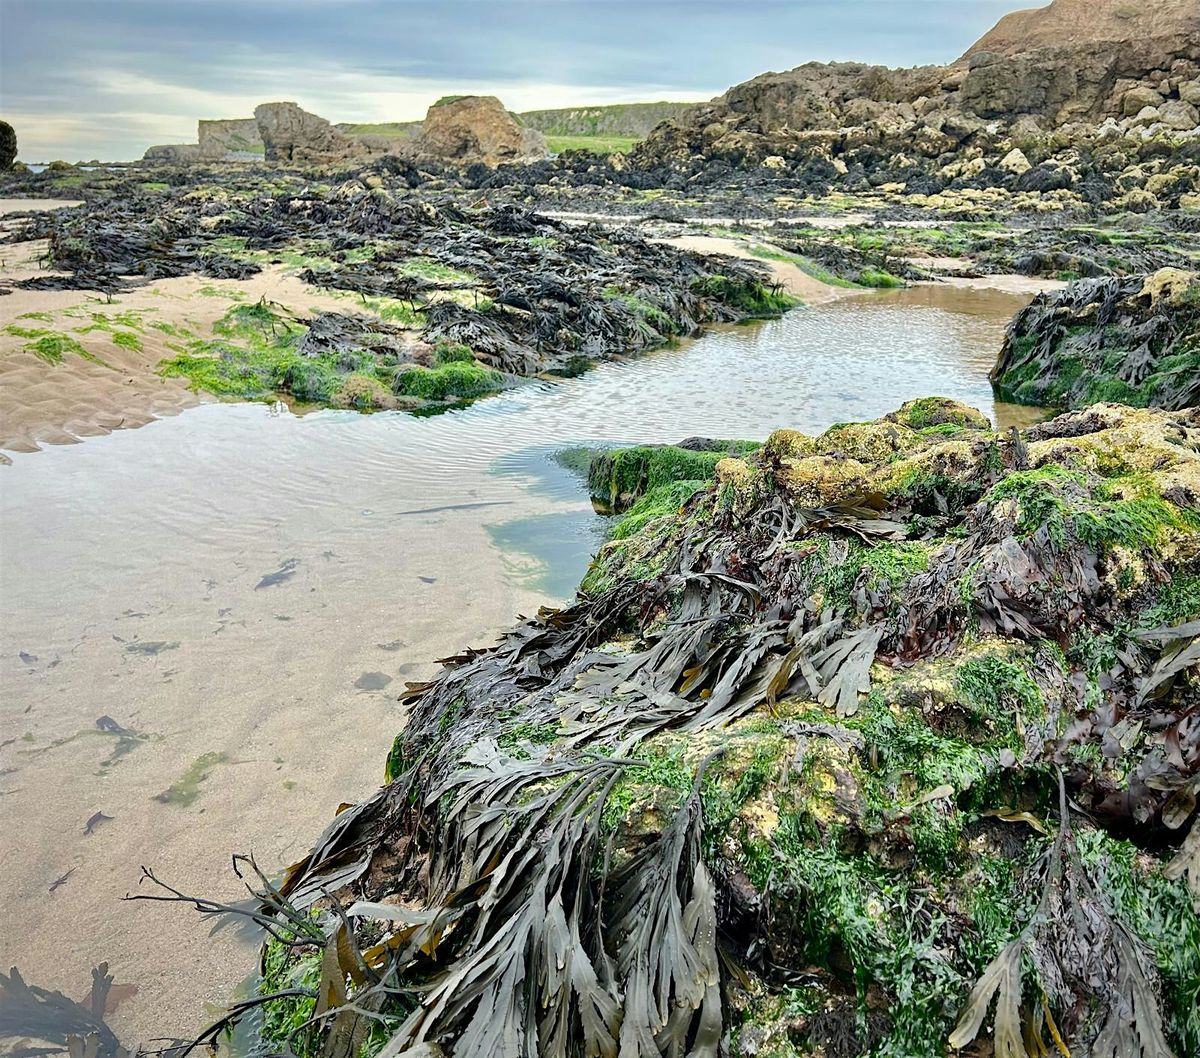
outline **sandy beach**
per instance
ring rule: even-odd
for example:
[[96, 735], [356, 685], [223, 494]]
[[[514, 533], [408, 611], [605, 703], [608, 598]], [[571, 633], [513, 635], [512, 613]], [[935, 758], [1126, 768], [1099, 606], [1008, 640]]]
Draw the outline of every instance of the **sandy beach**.
[[[181, 350], [180, 335], [209, 337], [214, 323], [234, 304], [267, 299], [302, 317], [321, 310], [346, 311], [346, 303], [302, 281], [281, 266], [268, 266], [247, 281], [215, 280], [194, 276], [158, 280], [107, 298], [89, 291], [48, 291], [15, 289], [0, 298], [0, 461], [8, 460], [3, 451], [34, 451], [47, 444], [69, 444], [81, 438], [140, 426], [211, 398], [190, 388], [188, 379], [164, 377], [158, 373], [159, 364]], [[8, 281], [52, 273], [44, 267], [45, 243], [0, 244], [0, 274]], [[64, 336], [79, 347], [52, 363], [30, 349], [41, 332]], [[0, 200], [0, 211], [73, 205], [49, 200]]]

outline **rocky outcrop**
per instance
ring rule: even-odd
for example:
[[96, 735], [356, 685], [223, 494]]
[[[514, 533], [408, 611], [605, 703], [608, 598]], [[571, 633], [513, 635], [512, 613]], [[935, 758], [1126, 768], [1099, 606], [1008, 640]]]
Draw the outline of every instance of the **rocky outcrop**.
[[199, 161], [201, 157], [199, 145], [193, 144], [171, 144], [169, 145], [155, 145], [150, 147], [144, 152], [143, 161], [161, 164], [189, 164]]
[[[1200, 0], [1162, 0], [1142, 5], [1120, 0], [1057, 0], [1048, 7], [1014, 13], [1004, 18], [958, 61], [968, 68], [960, 90], [962, 107], [987, 118], [1027, 113], [1040, 115], [1055, 126], [1074, 121], [1134, 116], [1146, 105], [1156, 106], [1168, 99], [1178, 100], [1181, 87], [1192, 83], [1200, 60]], [[1175, 130], [1193, 129], [1198, 122], [1179, 119]]]
[[200, 157], [206, 160], [222, 160], [232, 155], [263, 155], [264, 146], [256, 118], [204, 120], [198, 121], [198, 141]]
[[823, 160], [859, 183], [883, 171], [877, 183], [906, 182], [917, 176], [975, 180], [988, 186], [1005, 179], [1024, 190], [1046, 191], [1069, 186], [1078, 177], [1024, 171], [1011, 150], [1050, 147], [1058, 140], [1079, 146], [1128, 139], [1135, 160], [1144, 150], [1161, 157], [1161, 141], [1177, 145], [1200, 137], [1200, 0], [1167, 0], [1162, 4], [1133, 5], [1117, 0], [1056, 0], [1049, 7], [1009, 17], [952, 65], [899, 70], [849, 63], [811, 63], [786, 72], [764, 74], [734, 88], [680, 120], [659, 125], [632, 156], [645, 168], [664, 162], [687, 167], [697, 157], [736, 164], [786, 169]]
[[361, 143], [349, 137], [334, 127], [325, 119], [302, 109], [294, 102], [263, 103], [255, 108], [255, 123], [264, 146], [264, 156], [267, 161], [310, 163], [329, 163], [370, 154], [371, 150]]
[[[1192, 723], [1200, 684], [1200, 526], [1200, 415], [1098, 405], [1005, 437], [972, 408], [925, 397], [874, 423], [839, 424], [818, 437], [780, 429], [756, 452], [703, 466], [674, 449], [689, 478], [652, 486], [616, 527], [572, 604], [519, 623], [495, 645], [457, 654], [431, 683], [411, 684], [380, 792], [341, 813], [269, 897], [290, 930], [267, 944], [259, 998], [269, 1009], [266, 1044], [279, 1048], [316, 1003], [295, 981], [334, 999], [345, 1035], [378, 1030], [364, 1054], [799, 1056], [1048, 1054], [1177, 1056], [1200, 1054], [1193, 985], [1200, 968], [1200, 825], [1196, 811], [1200, 745]], [[338, 1030], [326, 1019], [295, 1053], [316, 1058]], [[409, 1003], [384, 1006], [393, 980], [411, 990]], [[337, 935], [307, 929], [317, 905]]]
[[539, 132], [521, 125], [495, 96], [463, 96], [444, 98], [430, 107], [415, 145], [417, 152], [442, 162], [464, 165], [478, 163], [494, 166], [506, 162], [531, 161], [550, 157], [544, 136]]
[[306, 164], [324, 164], [388, 154], [452, 165], [495, 164], [541, 160], [550, 157], [543, 134], [522, 124], [493, 96], [448, 97], [434, 104], [423, 123], [389, 123], [373, 126], [335, 125], [291, 102], [264, 103], [255, 108], [254, 119], [200, 120], [197, 145], [167, 145], [150, 148], [143, 157], [147, 161], [174, 163], [229, 160], [261, 154], [267, 161]]
[[1166, 267], [1150, 275], [1080, 281], [1062, 291], [1041, 295], [1013, 319], [991, 378], [999, 396], [1017, 403], [1077, 408], [1101, 400], [1178, 409], [1200, 404], [1200, 274]]

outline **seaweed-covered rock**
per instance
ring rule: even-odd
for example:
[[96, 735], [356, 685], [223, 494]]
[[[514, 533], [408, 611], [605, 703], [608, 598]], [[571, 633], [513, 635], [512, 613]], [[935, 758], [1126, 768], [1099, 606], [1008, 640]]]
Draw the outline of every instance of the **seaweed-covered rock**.
[[626, 512], [648, 493], [667, 485], [691, 482], [700, 483], [711, 478], [718, 463], [731, 456], [742, 455], [759, 447], [758, 443], [696, 438], [689, 438], [678, 445], [638, 446], [598, 454], [590, 461], [588, 483], [593, 505], [605, 514]]
[[[913, 406], [877, 423], [843, 424], [817, 437], [781, 430], [759, 449], [731, 458], [603, 548], [577, 602], [520, 623], [494, 647], [453, 657], [435, 681], [409, 687], [410, 719], [394, 743], [381, 792], [342, 813], [270, 898], [285, 941], [267, 945], [263, 991], [268, 1023], [309, 1055], [344, 1039], [373, 1053], [469, 1056], [940, 1056], [951, 1053], [1002, 1054], [1188, 1055], [1200, 1052], [1200, 826], [1195, 819], [1200, 760], [1200, 414], [1097, 405], [1004, 438], [950, 402]], [[680, 484], [665, 480], [638, 504]]]
[[991, 378], [997, 393], [1009, 400], [1032, 405], [1078, 407], [1101, 400], [1113, 400], [1141, 407], [1150, 406], [1179, 409], [1200, 403], [1200, 274], [1167, 267], [1150, 275], [1080, 281], [1061, 291], [1041, 295], [1013, 319]]

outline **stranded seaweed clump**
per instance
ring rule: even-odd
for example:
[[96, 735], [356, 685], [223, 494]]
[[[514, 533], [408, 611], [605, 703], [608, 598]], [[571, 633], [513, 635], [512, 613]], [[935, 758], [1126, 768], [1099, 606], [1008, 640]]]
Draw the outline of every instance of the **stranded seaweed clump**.
[[366, 1053], [472, 1056], [938, 1056], [960, 1054], [1192, 1055], [1200, 1052], [1200, 826], [1195, 819], [1200, 770], [1200, 414], [1097, 405], [1004, 437], [970, 408], [936, 399], [913, 402], [879, 422], [841, 424], [818, 436], [778, 430], [764, 445], [625, 449], [595, 461], [590, 487], [608, 507], [627, 510], [574, 603], [521, 622], [495, 646], [453, 657], [433, 682], [408, 687], [409, 719], [388, 756], [385, 787], [340, 815], [265, 900], [276, 935], [264, 952], [265, 1046], [313, 1056], [345, 1044]]
[[991, 376], [997, 393], [1005, 399], [1028, 404], [1076, 408], [1100, 401], [1115, 401], [1139, 407], [1185, 408], [1200, 403], [1200, 274], [1175, 268], [1164, 268], [1150, 275], [1080, 281], [1057, 293], [1041, 295], [1012, 321], [1001, 354]]

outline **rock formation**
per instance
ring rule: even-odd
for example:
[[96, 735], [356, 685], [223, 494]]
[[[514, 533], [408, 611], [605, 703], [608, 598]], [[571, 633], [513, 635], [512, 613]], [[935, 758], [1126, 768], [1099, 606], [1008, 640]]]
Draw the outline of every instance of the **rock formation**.
[[[1047, 7], [1008, 14], [954, 65], [968, 67], [961, 89], [961, 105], [985, 118], [1035, 112], [1058, 126], [1074, 120], [1099, 120], [1134, 116], [1145, 106], [1180, 100], [1180, 88], [1194, 84], [1200, 55], [1200, 0], [1158, 0], [1154, 3], [1137, 4], [1116, 0], [1056, 0]], [[1172, 129], [1195, 129], [1200, 117], [1190, 112], [1179, 115]], [[1131, 111], [1130, 92], [1144, 101]]]
[[[615, 460], [612, 495], [644, 477], [648, 490], [615, 528], [572, 604], [519, 623], [495, 645], [449, 658], [439, 676], [401, 695], [408, 709], [377, 794], [340, 814], [273, 893], [283, 936], [267, 943], [259, 998], [271, 1011], [267, 1045], [280, 1049], [318, 1006], [296, 979], [338, 999], [346, 1039], [379, 1029], [369, 1054], [720, 1057], [1061, 1054], [1162, 1057], [1200, 1054], [1193, 986], [1200, 968], [1200, 822], [1195, 821], [1200, 748], [1192, 723], [1199, 684], [1200, 414], [1095, 405], [1005, 437], [978, 412], [943, 398], [921, 398], [876, 422], [839, 424], [818, 437], [781, 429], [749, 455], [656, 448], [643, 475]], [[308, 925], [336, 890], [349, 913], [328, 914], [335, 940]], [[316, 1058], [336, 1031], [320, 1025], [297, 1055]], [[388, 1008], [397, 979], [411, 992]]]
[[255, 108], [254, 119], [201, 120], [198, 125], [198, 144], [161, 145], [149, 148], [143, 156], [146, 161], [170, 164], [184, 164], [199, 161], [237, 160], [237, 156], [262, 154], [266, 161], [306, 164], [324, 164], [388, 154], [452, 165], [495, 164], [541, 160], [550, 156], [543, 133], [526, 127], [493, 96], [464, 96], [441, 99], [431, 107], [424, 122], [375, 126], [391, 130], [391, 135], [353, 130], [372, 126], [335, 125], [291, 102], [264, 103]]
[[[971, 162], [978, 172], [946, 174], [951, 179], [997, 169], [1019, 178], [1024, 164], [1011, 150], [1050, 142], [1058, 132], [1073, 143], [1126, 137], [1141, 143], [1166, 137], [1176, 142], [1200, 138], [1200, 0], [1172, 0], [1138, 6], [1118, 0], [1057, 0], [1046, 8], [1009, 15], [952, 65], [898, 70], [853, 63], [811, 63], [786, 72], [764, 74], [736, 87], [679, 121], [660, 124], [634, 155], [641, 164], [684, 163], [697, 156], [714, 157], [737, 164], [770, 164], [849, 155], [843, 166], [864, 158], [868, 168], [890, 158], [931, 160], [943, 167], [955, 156]], [[1036, 174], [1024, 180], [1035, 191], [1041, 177]]]
[[0, 171], [7, 170], [12, 166], [17, 154], [17, 141], [15, 131], [9, 122], [0, 120]]
[[151, 146], [144, 152], [143, 161], [161, 164], [185, 164], [197, 162], [201, 159], [200, 148], [197, 144], [169, 144]]
[[415, 145], [418, 152], [439, 161], [460, 164], [481, 163], [494, 166], [501, 163], [542, 159], [550, 156], [544, 136], [535, 130], [522, 126], [495, 96], [463, 96], [443, 98], [430, 107]]
[[293, 102], [262, 103], [255, 108], [255, 122], [264, 147], [264, 156], [267, 161], [314, 163], [334, 162], [371, 153], [367, 147], [336, 129], [325, 119], [304, 110]]
[[224, 160], [230, 155], [249, 154], [262, 154], [265, 149], [256, 118], [239, 119], [203, 120], [198, 121], [198, 141], [200, 157], [206, 160]]

